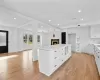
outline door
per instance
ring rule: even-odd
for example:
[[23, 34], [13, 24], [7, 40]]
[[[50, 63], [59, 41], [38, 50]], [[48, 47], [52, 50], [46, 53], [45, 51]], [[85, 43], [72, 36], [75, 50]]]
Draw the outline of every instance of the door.
[[0, 53], [8, 53], [8, 31], [0, 30]]
[[62, 32], [61, 35], [61, 42], [62, 44], [66, 44], [66, 32]]
[[71, 44], [71, 49], [74, 53], [76, 50], [76, 34], [68, 34], [68, 44]]

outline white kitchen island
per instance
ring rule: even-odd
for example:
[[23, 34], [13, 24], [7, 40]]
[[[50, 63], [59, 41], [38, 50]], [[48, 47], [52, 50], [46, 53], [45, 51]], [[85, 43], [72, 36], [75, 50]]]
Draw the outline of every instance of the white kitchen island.
[[94, 54], [95, 60], [99, 74], [100, 76], [100, 44], [94, 44]]
[[67, 60], [71, 57], [71, 45], [67, 44], [68, 45], [60, 45], [46, 46], [41, 46], [39, 49], [39, 56], [38, 60], [39, 62], [39, 66], [40, 72], [48, 76], [49, 76], [55, 71]]

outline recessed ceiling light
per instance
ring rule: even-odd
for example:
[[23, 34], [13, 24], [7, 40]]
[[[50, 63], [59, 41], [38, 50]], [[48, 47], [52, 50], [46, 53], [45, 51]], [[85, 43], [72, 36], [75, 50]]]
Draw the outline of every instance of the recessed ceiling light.
[[56, 24], [59, 26], [61, 24]]
[[78, 10], [79, 13], [83, 11], [79, 10]]
[[41, 27], [43, 27], [42, 25]]
[[14, 18], [15, 20], [17, 19], [15, 18]]
[[51, 20], [48, 21], [51, 22]]
[[83, 18], [80, 19], [83, 20]]

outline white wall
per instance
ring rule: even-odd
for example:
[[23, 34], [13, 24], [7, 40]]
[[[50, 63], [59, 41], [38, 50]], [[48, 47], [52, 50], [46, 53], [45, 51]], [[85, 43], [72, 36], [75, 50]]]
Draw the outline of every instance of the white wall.
[[8, 40], [9, 44], [8, 42], [9, 47], [8, 51], [9, 49], [9, 52], [12, 52], [17, 51], [17, 46], [18, 48], [17, 43], [15, 40], [16, 36], [17, 38], [17, 32], [16, 34], [17, 28], [6, 27], [4, 26], [0, 26], [0, 30], [5, 30], [9, 32], [9, 34], [8, 38], [10, 38]]
[[75, 33], [76, 33], [76, 37], [80, 37], [80, 50], [81, 52], [85, 52], [86, 45], [87, 47], [90, 41], [90, 32], [89, 34], [90, 30], [89, 32], [90, 28], [88, 27], [80, 27], [82, 28], [78, 27], [80, 28], [70, 28], [66, 31], [68, 31], [68, 34]]
[[[59, 43], [61, 44], [61, 31], [57, 31], [53, 32], [45, 33], [41, 33], [42, 35], [42, 45], [45, 46], [51, 45], [51, 39], [59, 39]], [[53, 34], [55, 34], [55, 37], [53, 37]]]
[[37, 33], [38, 29], [39, 23], [42, 23], [40, 21], [34, 20], [29, 23], [21, 27], [27, 30], [31, 30], [33, 34], [33, 47], [32, 45], [33, 49], [33, 61], [39, 60], [38, 59], [37, 51], [38, 47], [37, 43], [37, 39], [38, 31]]
[[[91, 34], [90, 30], [92, 30], [90, 28], [95, 26], [84, 26], [86, 27], [79, 26], [81, 27], [69, 28], [63, 31], [67, 31], [68, 34], [75, 33], [76, 33], [76, 37], [80, 37], [80, 51], [83, 52], [90, 52], [91, 51], [92, 53], [92, 50], [88, 51], [89, 50], [89, 46], [91, 45], [88, 45], [92, 43], [96, 43], [100, 42], [100, 38], [91, 38]], [[99, 33], [98, 35], [100, 35]], [[100, 28], [100, 27], [99, 26], [99, 28]]]
[[[52, 35], [53, 37], [53, 32], [47, 33], [38, 33], [38, 28], [39, 30], [40, 26], [43, 26], [47, 28], [48, 29], [53, 26], [45, 25], [44, 25], [45, 24], [41, 22], [36, 20], [34, 20], [29, 23], [21, 27], [27, 30], [31, 30], [33, 34], [33, 47], [32, 45], [33, 49], [33, 61], [39, 60], [38, 59], [38, 55], [37, 50], [39, 46], [37, 42], [37, 36], [38, 34], [42, 35], [42, 40], [43, 38], [42, 42], [42, 45], [51, 45], [51, 39], [53, 38]], [[55, 38], [60, 39], [62, 38], [60, 38], [61, 36], [61, 32], [59, 31], [55, 31], [57, 32], [54, 32], [56, 36]], [[26, 47], [24, 48], [28, 48], [30, 47]], [[20, 47], [21, 51], [23, 48], [21, 49]], [[42, 25], [40, 25], [41, 23]], [[20, 30], [20, 32], [21, 32], [21, 31]]]
[[10, 27], [0, 26], [0, 30], [5, 30], [9, 32], [8, 36], [8, 40], [9, 44], [8, 42], [9, 47], [8, 45], [9, 49], [8, 48], [9, 52], [13, 52], [20, 51], [28, 49], [32, 49], [32, 45], [27, 45], [24, 43], [23, 42], [23, 34], [26, 33], [31, 34], [33, 33], [27, 30], [21, 29], [19, 29], [14, 27]]
[[0, 6], [4, 5], [4, 0], [0, 0]]
[[[11, 27], [3, 26], [1, 24], [0, 29], [0, 30], [4, 30], [9, 31], [9, 44], [8, 42], [9, 46], [9, 52], [15, 52], [24, 50], [29, 49], [33, 49], [33, 61], [37, 60], [38, 59], [37, 54], [37, 29], [39, 21], [33, 20], [35, 21], [28, 23], [33, 25], [31, 26], [30, 26], [27, 24], [23, 26], [22, 27], [22, 28]], [[33, 45], [28, 45], [24, 43], [23, 42], [23, 35], [24, 33], [33, 34]], [[31, 30], [32, 31], [29, 30], [30, 28]]]
[[31, 35], [29, 34], [33, 35], [33, 32], [28, 30], [22, 29], [18, 29], [17, 36], [18, 40], [17, 38], [18, 42], [17, 40], [18, 44], [17, 42], [18, 46], [18, 51], [21, 51], [29, 49], [33, 49], [33, 44], [27, 44], [23, 42], [23, 35], [26, 34]]

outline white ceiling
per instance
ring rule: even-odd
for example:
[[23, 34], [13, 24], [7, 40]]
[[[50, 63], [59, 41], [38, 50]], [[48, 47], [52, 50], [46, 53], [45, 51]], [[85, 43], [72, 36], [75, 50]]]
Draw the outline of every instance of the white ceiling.
[[4, 0], [0, 0], [0, 6], [4, 4]]
[[[4, 4], [5, 6], [10, 8], [25, 15], [41, 21], [47, 23], [51, 24], [52, 25], [58, 26], [58, 27], [63, 28], [64, 26], [64, 28], [71, 25], [81, 24], [82, 22], [82, 24], [93, 22], [100, 21], [100, 0], [4, 0], [5, 4]], [[79, 14], [78, 10], [82, 10], [81, 11]], [[57, 24], [60, 24], [59, 27]], [[47, 20], [51, 20], [50, 22]], [[84, 20], [81, 20], [82, 19]]]
[[21, 16], [14, 12], [7, 9], [3, 7], [0, 7], [0, 25], [12, 27], [18, 27], [25, 24], [26, 23], [30, 21], [30, 20], [27, 19]]

